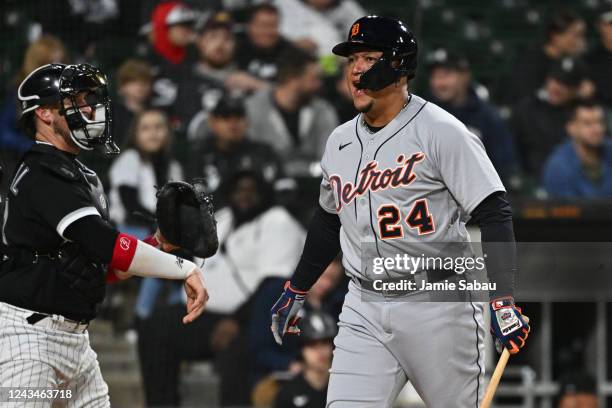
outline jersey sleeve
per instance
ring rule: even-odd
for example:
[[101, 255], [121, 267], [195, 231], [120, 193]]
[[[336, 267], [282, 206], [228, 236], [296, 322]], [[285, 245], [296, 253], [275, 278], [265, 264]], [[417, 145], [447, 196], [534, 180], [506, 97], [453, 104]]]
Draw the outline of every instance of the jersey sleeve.
[[333, 191], [331, 184], [329, 180], [329, 175], [327, 169], [327, 159], [328, 153], [327, 148], [320, 163], [322, 171], [322, 179], [320, 187], [320, 192], [319, 203], [324, 210], [328, 212], [333, 214], [337, 214], [336, 207], [336, 203]]
[[444, 121], [434, 124], [432, 135], [432, 151], [433, 159], [436, 163], [442, 180], [454, 198], [465, 212], [469, 214], [476, 208], [481, 201], [491, 194], [497, 191], [506, 191], [500, 179], [488, 156], [480, 139], [472, 133], [461, 123], [457, 121]]
[[34, 206], [34, 210], [42, 220], [42, 221], [56, 230], [63, 239], [66, 228], [76, 221], [84, 217], [93, 215], [100, 216], [99, 212], [95, 206], [90, 195], [83, 186], [78, 183], [69, 181], [50, 174], [43, 173], [36, 179], [36, 187], [29, 193], [29, 199], [34, 203], [38, 204]]

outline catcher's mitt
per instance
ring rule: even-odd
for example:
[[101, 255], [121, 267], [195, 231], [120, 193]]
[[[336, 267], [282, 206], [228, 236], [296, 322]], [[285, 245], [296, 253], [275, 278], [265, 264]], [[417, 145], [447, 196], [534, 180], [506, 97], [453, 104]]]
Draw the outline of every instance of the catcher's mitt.
[[165, 183], [157, 192], [156, 216], [160, 232], [166, 241], [185, 250], [196, 257], [207, 258], [215, 254], [218, 248], [218, 242], [215, 217], [213, 213], [212, 196], [204, 194], [204, 184], [197, 182], [193, 184], [177, 181]]

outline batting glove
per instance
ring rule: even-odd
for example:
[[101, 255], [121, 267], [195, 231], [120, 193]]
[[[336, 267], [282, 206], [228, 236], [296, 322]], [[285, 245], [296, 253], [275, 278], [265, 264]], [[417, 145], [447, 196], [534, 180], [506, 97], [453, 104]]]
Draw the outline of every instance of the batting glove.
[[490, 302], [491, 318], [491, 333], [496, 337], [496, 345], [499, 352], [501, 347], [506, 347], [511, 354], [516, 354], [524, 345], [530, 331], [529, 321], [527, 317], [522, 315], [521, 309], [515, 306], [513, 297], [505, 297], [494, 300]]
[[285, 333], [295, 334], [299, 334], [300, 330], [297, 324], [300, 318], [297, 314], [303, 305], [305, 300], [306, 292], [292, 288], [289, 280], [284, 285], [284, 290], [280, 297], [273, 306], [271, 310], [271, 329], [274, 337], [277, 344], [282, 345], [282, 338]]

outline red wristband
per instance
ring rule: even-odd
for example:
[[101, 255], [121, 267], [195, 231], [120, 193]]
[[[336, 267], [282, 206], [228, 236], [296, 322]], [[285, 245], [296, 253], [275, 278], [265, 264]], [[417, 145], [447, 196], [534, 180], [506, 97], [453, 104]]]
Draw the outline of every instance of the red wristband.
[[161, 245], [160, 244], [160, 243], [155, 236], [155, 234], [144, 239], [143, 242], [144, 242], [154, 247], [159, 249]]
[[108, 268], [124, 271], [128, 270], [135, 253], [138, 241], [135, 237], [120, 232], [116, 239], [112, 258]]
[[121, 281], [109, 266], [107, 273], [106, 278], [106, 283], [111, 284], [113, 284], [119, 281]]

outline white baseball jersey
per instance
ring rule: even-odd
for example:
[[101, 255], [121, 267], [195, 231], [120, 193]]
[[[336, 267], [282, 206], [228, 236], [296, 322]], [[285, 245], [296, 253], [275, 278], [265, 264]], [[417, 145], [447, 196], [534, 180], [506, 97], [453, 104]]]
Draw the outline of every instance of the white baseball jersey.
[[[436, 243], [469, 242], [469, 237], [465, 225], [469, 215], [484, 198], [497, 191], [506, 191], [479, 138], [469, 132], [465, 125], [443, 109], [415, 95], [411, 95], [408, 103], [392, 121], [376, 133], [371, 133], [363, 123], [362, 114], [335, 129], [328, 139], [322, 161], [323, 178], [320, 191], [320, 204], [327, 212], [339, 214], [341, 222], [340, 240], [343, 253], [343, 264], [348, 274], [370, 280], [377, 278], [361, 265], [364, 258], [363, 248], [371, 248], [375, 256], [392, 256], [398, 253], [416, 257], [432, 251]], [[403, 272], [387, 271], [387, 277], [401, 277]]]

